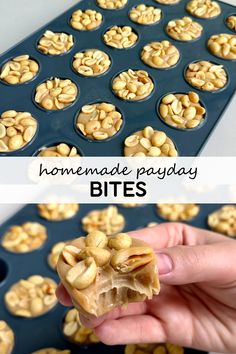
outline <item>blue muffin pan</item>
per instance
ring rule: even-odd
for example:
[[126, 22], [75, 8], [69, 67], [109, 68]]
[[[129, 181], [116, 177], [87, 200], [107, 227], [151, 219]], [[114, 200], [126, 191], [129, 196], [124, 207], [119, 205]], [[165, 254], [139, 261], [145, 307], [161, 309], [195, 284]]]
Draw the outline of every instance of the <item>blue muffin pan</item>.
[[[16, 46], [0, 56], [0, 66], [13, 57], [23, 54], [28, 54], [40, 64], [40, 71], [36, 78], [29, 82], [22, 85], [13, 86], [0, 82], [0, 113], [12, 108], [18, 111], [29, 111], [38, 120], [39, 128], [34, 140], [22, 149], [7, 155], [14, 156], [33, 156], [41, 147], [52, 145], [58, 142], [65, 142], [76, 146], [86, 156], [123, 156], [123, 141], [128, 135], [151, 124], [154, 128], [165, 131], [174, 141], [181, 156], [194, 156], [198, 154], [215, 126], [222, 115], [236, 88], [236, 61], [223, 60], [212, 55], [208, 50], [206, 44], [207, 40], [211, 35], [219, 33], [232, 33], [225, 23], [225, 18], [235, 12], [235, 7], [220, 2], [222, 13], [214, 19], [201, 19], [193, 18], [203, 26], [203, 34], [199, 39], [191, 42], [181, 42], [168, 37], [165, 31], [165, 27], [169, 20], [189, 15], [185, 9], [188, 0], [182, 0], [177, 4], [172, 6], [162, 5], [152, 0], [145, 0], [144, 3], [158, 7], [162, 10], [162, 17], [158, 24], [145, 26], [134, 23], [128, 18], [128, 13], [132, 7], [142, 1], [129, 0], [126, 6], [119, 10], [105, 10], [98, 7], [95, 0], [83, 0], [75, 6], [24, 40]], [[76, 114], [84, 104], [91, 103], [97, 101], [106, 101], [114, 104], [124, 113], [124, 125], [122, 130], [110, 140], [101, 142], [92, 142], [85, 139], [77, 132], [74, 125]], [[200, 98], [207, 110], [206, 122], [198, 130], [177, 130], [165, 124], [158, 115], [156, 107], [159, 100], [163, 95], [173, 91], [180, 92], [196, 91], [200, 94]], [[34, 94], [36, 86], [50, 77], [70, 78], [79, 88], [80, 92], [77, 100], [73, 105], [62, 111], [46, 112], [34, 104]], [[147, 70], [154, 81], [155, 89], [150, 97], [140, 102], [127, 102], [116, 97], [111, 90], [111, 80], [118, 73], [129, 68]], [[219, 64], [223, 64], [229, 76], [228, 86], [218, 92], [201, 92], [195, 89], [184, 80], [184, 72], [187, 64], [199, 59], [212, 61]], [[180, 50], [181, 56], [180, 60], [175, 67], [164, 70], [159, 70], [148, 67], [140, 60], [140, 53], [143, 46], [149, 42], [168, 39]], [[83, 77], [75, 73], [72, 68], [72, 59], [75, 53], [88, 48], [95, 48], [105, 51], [110, 57], [112, 61], [112, 66], [108, 72], [96, 78]], [[74, 46], [67, 54], [59, 56], [48, 56], [39, 52], [36, 45], [39, 39], [47, 29], [57, 32], [65, 32], [73, 35], [75, 42]], [[102, 36], [106, 29], [113, 25], [130, 25], [139, 35], [138, 44], [129, 49], [120, 50], [106, 46], [102, 40]], [[97, 30], [89, 31], [77, 31], [70, 26], [69, 22], [72, 12], [79, 9], [84, 9], [88, 8], [95, 9], [103, 14], [104, 19], [102, 24]]]
[[[48, 313], [40, 317], [33, 319], [26, 319], [14, 316], [9, 313], [5, 307], [3, 297], [12, 284], [23, 278], [24, 279], [31, 275], [36, 274], [53, 278], [56, 282], [60, 281], [57, 275], [47, 264], [47, 257], [53, 245], [58, 242], [78, 237], [85, 234], [81, 227], [80, 221], [87, 213], [95, 208], [93, 205], [81, 205], [77, 214], [71, 219], [64, 221], [54, 222], [48, 221], [40, 217], [36, 205], [28, 205], [21, 210], [7, 221], [0, 228], [0, 239], [11, 226], [23, 223], [29, 221], [39, 222], [47, 228], [48, 234], [48, 238], [42, 248], [33, 252], [24, 254], [17, 254], [9, 252], [0, 247], [0, 320], [5, 320], [10, 325], [14, 332], [16, 338], [13, 354], [29, 354], [34, 351], [44, 347], [66, 348], [71, 349], [72, 354], [81, 353], [93, 354], [94, 352], [106, 354], [123, 354], [124, 350], [124, 346], [117, 346], [111, 347], [100, 344], [93, 346], [83, 347], [79, 348], [65, 340], [61, 332], [61, 324], [66, 310], [64, 306], [58, 305]], [[119, 212], [125, 216], [126, 222], [125, 231], [133, 230], [145, 227], [150, 222], [155, 221], [159, 223], [164, 221], [158, 216], [154, 205], [144, 205], [134, 208], [125, 208], [119, 205]], [[200, 205], [200, 212], [196, 218], [188, 223], [201, 228], [207, 228], [207, 215], [222, 206], [213, 203], [208, 205]], [[194, 350], [186, 349], [185, 354], [196, 354], [201, 352]], [[96, 205], [97, 210], [106, 207], [105, 205]]]

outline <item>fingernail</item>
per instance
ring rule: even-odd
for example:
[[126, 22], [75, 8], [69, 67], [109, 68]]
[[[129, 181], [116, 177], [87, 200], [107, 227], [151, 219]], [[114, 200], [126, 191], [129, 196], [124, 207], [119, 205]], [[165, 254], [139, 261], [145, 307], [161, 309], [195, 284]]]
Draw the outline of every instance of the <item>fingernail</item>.
[[158, 263], [158, 267], [159, 275], [165, 275], [169, 273], [173, 270], [173, 263], [171, 258], [166, 254], [158, 253], [157, 256]]

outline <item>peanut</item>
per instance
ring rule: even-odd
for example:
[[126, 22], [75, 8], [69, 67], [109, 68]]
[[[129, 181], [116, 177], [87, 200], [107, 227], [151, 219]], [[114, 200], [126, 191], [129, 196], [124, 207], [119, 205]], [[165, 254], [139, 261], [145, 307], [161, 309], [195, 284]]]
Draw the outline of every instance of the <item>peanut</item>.
[[37, 46], [38, 50], [44, 54], [53, 56], [56, 55], [66, 54], [72, 48], [74, 44], [73, 36], [65, 33], [55, 33], [51, 31], [47, 30], [40, 39], [39, 42]]

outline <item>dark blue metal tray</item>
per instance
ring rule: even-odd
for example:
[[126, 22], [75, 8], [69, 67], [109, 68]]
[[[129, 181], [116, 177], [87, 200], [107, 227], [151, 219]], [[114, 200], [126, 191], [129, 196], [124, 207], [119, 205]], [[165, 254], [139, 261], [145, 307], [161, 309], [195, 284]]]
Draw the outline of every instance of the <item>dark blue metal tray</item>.
[[[233, 33], [225, 24], [225, 18], [235, 12], [235, 7], [220, 2], [222, 13], [214, 19], [196, 19], [203, 27], [203, 33], [199, 40], [187, 43], [173, 40], [169, 38], [165, 31], [165, 27], [169, 20], [189, 15], [184, 8], [189, 0], [181, 0], [178, 4], [171, 6], [162, 5], [152, 0], [145, 0], [145, 4], [154, 5], [162, 10], [162, 17], [160, 23], [149, 26], [143, 26], [132, 22], [128, 16], [129, 10], [137, 4], [137, 0], [129, 0], [125, 8], [115, 11], [103, 10], [96, 5], [96, 0], [83, 0], [75, 6], [33, 34], [13, 48], [0, 56], [0, 66], [12, 57], [27, 53], [40, 64], [40, 71], [38, 76], [30, 82], [22, 85], [13, 86], [0, 82], [0, 113], [9, 109], [14, 109], [18, 111], [29, 111], [38, 120], [39, 129], [35, 138], [29, 145], [18, 151], [8, 154], [12, 156], [31, 156], [42, 147], [54, 144], [59, 141], [69, 143], [79, 147], [85, 156], [119, 156], [123, 154], [123, 140], [131, 133], [147, 125], [151, 125], [157, 129], [165, 131], [174, 141], [181, 156], [194, 156], [198, 154], [218, 121], [236, 89], [236, 61], [230, 61], [217, 58], [208, 51], [206, 44], [208, 38], [212, 35], [218, 33]], [[226, 88], [217, 92], [200, 92], [200, 97], [207, 110], [207, 121], [200, 129], [189, 131], [181, 131], [168, 126], [161, 120], [156, 111], [156, 105], [161, 96], [169, 92], [176, 91], [180, 92], [195, 91], [184, 79], [184, 71], [187, 64], [198, 59], [209, 60], [224, 65], [229, 75], [229, 83]], [[125, 123], [122, 131], [110, 140], [102, 142], [91, 142], [84, 139], [77, 133], [74, 127], [75, 114], [80, 110], [81, 106], [98, 100], [107, 101], [113, 103], [124, 113]], [[51, 76], [71, 79], [78, 85], [80, 92], [78, 99], [73, 105], [65, 110], [48, 113], [36, 106], [33, 101], [33, 94], [37, 85]], [[111, 79], [119, 72], [130, 68], [146, 69], [154, 80], [155, 90], [149, 98], [141, 102], [125, 102], [114, 96], [111, 90]], [[143, 46], [149, 42], [163, 39], [170, 39], [179, 49], [182, 56], [177, 66], [167, 70], [156, 70], [145, 65], [140, 58], [140, 52]], [[86, 48], [98, 48], [109, 54], [112, 60], [112, 68], [105, 74], [96, 78], [87, 78], [77, 75], [73, 70], [71, 65], [74, 54]], [[65, 55], [54, 57], [41, 54], [36, 47], [38, 40], [46, 29], [62, 32], [70, 33], [74, 36], [75, 44], [71, 51]], [[108, 47], [103, 43], [102, 35], [106, 29], [113, 25], [131, 25], [139, 35], [139, 40], [136, 46], [130, 49], [119, 50]], [[100, 11], [104, 17], [104, 21], [98, 30], [90, 31], [77, 31], [70, 27], [69, 22], [72, 12], [79, 8], [83, 9], [90, 8]]]
[[[50, 222], [43, 219], [39, 216], [36, 205], [28, 205], [21, 210], [7, 221], [0, 228], [0, 238], [10, 226], [23, 223], [27, 221], [33, 221], [41, 223], [47, 228], [48, 234], [48, 239], [41, 249], [25, 254], [15, 254], [7, 251], [0, 247], [0, 319], [6, 321], [12, 328], [15, 334], [16, 340], [13, 354], [29, 354], [38, 349], [45, 347], [67, 348], [72, 350], [72, 354], [79, 353], [93, 354], [94, 352], [106, 354], [123, 354], [124, 350], [124, 346], [119, 346], [111, 347], [101, 344], [93, 346], [79, 348], [75, 345], [70, 343], [65, 340], [61, 332], [61, 325], [66, 309], [59, 304], [48, 313], [39, 318], [31, 319], [25, 319], [11, 315], [5, 307], [3, 299], [4, 295], [11, 285], [21, 279], [36, 274], [51, 277], [58, 283], [59, 279], [56, 273], [47, 265], [47, 256], [54, 244], [60, 241], [67, 240], [84, 235], [80, 222], [81, 218], [95, 207], [91, 205], [81, 205], [78, 213], [71, 220], [56, 222]], [[119, 210], [126, 218], [125, 232], [145, 227], [147, 223], [155, 221], [159, 223], [164, 222], [161, 218], [157, 216], [155, 205], [145, 205], [134, 208], [125, 208], [119, 205]], [[200, 212], [196, 218], [188, 224], [203, 228], [207, 228], [206, 218], [208, 214], [220, 207], [220, 205], [214, 204], [208, 205], [200, 205]], [[201, 352], [194, 350], [186, 349], [185, 354], [196, 354]], [[107, 207], [104, 205], [96, 205], [97, 209]]]

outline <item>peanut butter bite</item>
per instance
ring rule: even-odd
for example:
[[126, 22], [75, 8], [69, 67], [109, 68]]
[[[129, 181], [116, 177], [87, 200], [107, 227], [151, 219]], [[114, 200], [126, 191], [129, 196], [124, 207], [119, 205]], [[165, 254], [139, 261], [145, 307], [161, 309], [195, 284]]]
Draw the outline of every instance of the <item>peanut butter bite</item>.
[[74, 305], [79, 311], [87, 317], [95, 316], [98, 317], [110, 311], [115, 307], [126, 305], [131, 302], [143, 301], [146, 299], [150, 299], [160, 291], [157, 268], [156, 257], [151, 247], [143, 241], [131, 238], [127, 233], [120, 233], [113, 237], [107, 237], [102, 231], [95, 231], [90, 233], [85, 237], [81, 237], [66, 245], [61, 254], [57, 266], [57, 270], [63, 284], [67, 290], [71, 297]]

